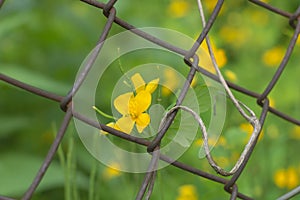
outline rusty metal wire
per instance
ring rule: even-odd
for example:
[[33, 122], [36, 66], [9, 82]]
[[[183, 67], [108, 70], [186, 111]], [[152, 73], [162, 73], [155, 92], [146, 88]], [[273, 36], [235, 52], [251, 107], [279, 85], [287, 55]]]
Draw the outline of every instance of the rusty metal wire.
[[[270, 106], [268, 96], [275, 86], [286, 67], [292, 53], [300, 31], [300, 7], [293, 13], [287, 12], [258, 0], [250, 0], [248, 1], [264, 9], [286, 18], [288, 23], [294, 29], [294, 33], [291, 39], [284, 56], [274, 75], [262, 93], [258, 93], [225, 80], [223, 80], [222, 74], [213, 74], [198, 66], [198, 59], [195, 53], [201, 44], [205, 39], [210, 49], [208, 36], [210, 29], [214, 24], [225, 0], [218, 0], [207, 22], [202, 18], [204, 26], [193, 46], [188, 50], [183, 49], [146, 33], [116, 16], [116, 10], [114, 7], [118, 0], [110, 0], [106, 4], [93, 0], [80, 0], [83, 2], [102, 10], [107, 19], [106, 23], [100, 36], [97, 47], [85, 66], [82, 74], [66, 96], [60, 96], [17, 80], [0, 73], [0, 80], [37, 95], [59, 103], [61, 109], [66, 112], [57, 135], [31, 185], [21, 198], [27, 200], [31, 198], [48, 169], [72, 117], [79, 119], [89, 125], [105, 131], [115, 136], [140, 145], [145, 147], [152, 156], [152, 159], [149, 165], [149, 172], [145, 174], [144, 180], [135, 199], [150, 199], [153, 188], [155, 183], [157, 163], [159, 159], [168, 163], [180, 169], [184, 172], [191, 173], [197, 176], [219, 183], [223, 186], [225, 191], [231, 195], [230, 199], [253, 199], [239, 191], [237, 181], [242, 173], [254, 149], [261, 129], [269, 112], [295, 125], [300, 125], [300, 120], [292, 117], [288, 114], [281, 111]], [[190, 69], [186, 82], [182, 89], [178, 99], [174, 108], [169, 111], [165, 117], [155, 138], [151, 141], [126, 134], [105, 125], [92, 120], [78, 113], [72, 111], [72, 98], [79, 88], [80, 88], [103, 45], [107, 36], [111, 29], [113, 22], [141, 37], [162, 47], [182, 55], [186, 64]], [[235, 104], [240, 113], [254, 126], [258, 127], [253, 133], [251, 139], [247, 146], [247, 150], [238, 164], [238, 167], [230, 173], [225, 173], [214, 164], [212, 158], [209, 161], [219, 174], [225, 176], [232, 175], [229, 179], [202, 171], [202, 170], [172, 159], [160, 153], [160, 144], [174, 119], [178, 110], [181, 109], [191, 113], [203, 129], [202, 128], [203, 135], [206, 129], [202, 127], [201, 119], [190, 109], [181, 105], [192, 80], [196, 73], [200, 73], [217, 81], [222, 83], [224, 87], [228, 87], [227, 93]], [[258, 120], [247, 106], [236, 100], [232, 95], [231, 91], [232, 89], [255, 99], [258, 105], [261, 106], [261, 112]], [[299, 186], [278, 199], [287, 199], [300, 194]], [[0, 196], [0, 200], [14, 199], [9, 197]], [[3, 4], [5, 0], [0, 0], [0, 9]], [[244, 108], [251, 115], [249, 116], [244, 112]], [[207, 138], [205, 137], [204, 145], [207, 144]], [[215, 56], [211, 55], [213, 61]], [[206, 152], [208, 156], [210, 152]]]

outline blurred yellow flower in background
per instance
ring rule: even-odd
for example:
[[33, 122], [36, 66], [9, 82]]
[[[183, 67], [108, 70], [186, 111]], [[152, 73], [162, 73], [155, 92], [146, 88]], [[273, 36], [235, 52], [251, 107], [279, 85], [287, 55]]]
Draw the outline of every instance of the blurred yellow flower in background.
[[[207, 45], [205, 41], [203, 41], [200, 47], [200, 50], [199, 52], [198, 50], [197, 53], [198, 57], [199, 55], [199, 66], [214, 74], [216, 73], [212, 63]], [[222, 68], [227, 62], [227, 57], [225, 51], [222, 49], [217, 49], [214, 44], [215, 43], [211, 42], [212, 49], [217, 63], [219, 68]], [[203, 51], [201, 51], [201, 50], [205, 50]]]
[[180, 186], [178, 190], [179, 194], [176, 199], [177, 200], [197, 200], [198, 198], [197, 191], [195, 186], [190, 184], [188, 184]]
[[226, 157], [222, 156], [218, 156], [217, 158], [217, 156], [214, 158], [216, 163], [217, 163], [224, 168], [226, 168], [230, 166], [231, 164], [230, 160]]
[[266, 51], [263, 55], [262, 59], [264, 64], [270, 67], [275, 67], [279, 65], [281, 61], [284, 56], [285, 52], [285, 49], [283, 47], [279, 46], [272, 48]]
[[186, 15], [188, 11], [190, 6], [188, 2], [183, 0], [172, 0], [169, 6], [168, 7], [167, 11], [169, 15], [175, 18], [179, 18], [184, 16]]
[[191, 87], [195, 87], [197, 85], [198, 81], [198, 77], [196, 76], [194, 76], [190, 85]]
[[159, 79], [155, 79], [146, 84], [140, 74], [136, 73], [130, 78], [135, 88], [136, 95], [132, 92], [125, 93], [117, 97], [114, 101], [114, 105], [117, 110], [123, 116], [119, 119], [118, 119], [114, 126], [118, 128], [125, 133], [130, 134], [135, 124], [139, 134], [149, 125], [150, 121], [150, 116], [146, 111], [150, 105], [152, 100], [151, 93], [153, 93], [157, 87]]
[[281, 170], [277, 170], [274, 176], [274, 180], [276, 185], [281, 188], [284, 188], [286, 185], [286, 180], [287, 176], [286, 178], [285, 170], [283, 169], [279, 169]]
[[269, 105], [273, 108], [275, 107], [275, 101], [272, 97], [268, 97], [269, 101]]
[[298, 184], [299, 186], [299, 171], [297, 171], [295, 167], [290, 167], [287, 169], [280, 169], [276, 171], [273, 178], [276, 185], [280, 188], [285, 188], [290, 189], [295, 188]]
[[120, 166], [118, 163], [112, 163], [110, 167], [106, 167], [104, 171], [103, 172], [103, 176], [107, 179], [111, 179], [117, 177], [121, 175]]
[[290, 135], [291, 137], [291, 138], [300, 140], [300, 126], [295, 126], [292, 130]]
[[[219, 0], [204, 0], [203, 3], [203, 7], [209, 11], [210, 12], [212, 12], [214, 9], [218, 1]], [[219, 15], [221, 15], [224, 11], [225, 9], [226, 11], [226, 4], [223, 4], [223, 5], [220, 11]]]
[[[216, 146], [221, 146], [225, 147], [227, 143], [227, 141], [225, 137], [223, 136], [218, 137], [220, 138], [213, 137], [209, 137], [208, 140], [208, 145], [211, 146], [218, 145]], [[200, 138], [196, 140], [195, 141], [195, 145], [198, 146], [202, 146], [203, 144], [203, 140], [204, 139]]]
[[[248, 142], [252, 134], [253, 130], [253, 128], [251, 124], [247, 123], [241, 123], [239, 127], [240, 127], [240, 128], [243, 132], [247, 133], [246, 143], [247, 142]], [[258, 140], [259, 142], [262, 138], [264, 134], [264, 132], [262, 129], [259, 137]]]
[[268, 13], [260, 11], [253, 10], [249, 10], [249, 12], [250, 12], [248, 16], [249, 16], [251, 20], [255, 25], [259, 25], [264, 26], [268, 23], [269, 19], [269, 17]]
[[167, 96], [169, 95], [179, 87], [178, 77], [175, 70], [169, 68], [165, 70], [164, 71], [164, 79], [165, 79], [163, 84], [162, 84], [163, 86], [161, 91], [163, 96]]
[[227, 145], [227, 141], [225, 137], [223, 136], [221, 136], [218, 138], [217, 145], [226, 146]]
[[232, 82], [236, 82], [237, 81], [237, 77], [235, 73], [233, 71], [229, 70], [225, 70], [225, 72], [224, 72], [227, 79]]
[[[250, 37], [252, 33], [252, 32], [249, 28], [245, 27], [238, 27], [231, 25], [227, 25], [229, 26], [225, 26], [220, 29], [220, 38], [226, 42], [227, 43], [237, 48], [242, 46], [247, 42]], [[239, 17], [238, 15], [234, 17]]]
[[[201, 137], [200, 139], [195, 140], [195, 145], [198, 146], [202, 146], [204, 141]], [[215, 145], [216, 141], [216, 140], [212, 138], [208, 138], [208, 145], [211, 146]]]

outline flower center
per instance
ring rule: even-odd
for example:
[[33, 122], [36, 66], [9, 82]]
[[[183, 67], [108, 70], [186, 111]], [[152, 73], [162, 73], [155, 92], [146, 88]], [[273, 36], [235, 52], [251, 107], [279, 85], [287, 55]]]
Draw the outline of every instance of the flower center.
[[138, 109], [138, 103], [135, 99], [131, 99], [129, 103], [129, 113], [130, 115], [133, 120], [137, 119], [140, 114], [139, 110]]

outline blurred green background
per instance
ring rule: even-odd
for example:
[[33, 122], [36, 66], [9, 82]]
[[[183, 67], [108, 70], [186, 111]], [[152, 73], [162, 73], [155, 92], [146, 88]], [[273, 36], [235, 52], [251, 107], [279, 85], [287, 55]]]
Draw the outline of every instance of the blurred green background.
[[[65, 96], [72, 86], [78, 69], [85, 57], [95, 46], [106, 20], [100, 10], [79, 1], [26, 0], [20, 1], [7, 0], [0, 10], [0, 72], [37, 87]], [[226, 1], [218, 18], [210, 33], [215, 49], [217, 60], [226, 79], [258, 93], [263, 92], [278, 66], [294, 30], [288, 25], [288, 20], [246, 1]], [[0, 81], [0, 195], [19, 197], [29, 186], [41, 164], [53, 140], [64, 114], [56, 103], [29, 93]], [[73, 124], [71, 124], [58, 153], [34, 195], [33, 199], [133, 199], [139, 190], [144, 174], [131, 174], [113, 170], [96, 161], [87, 151], [78, 137]], [[256, 199], [274, 199], [300, 184], [300, 162], [298, 156], [300, 137], [300, 128], [269, 113], [263, 129], [263, 133], [246, 168], [238, 181], [239, 191]], [[116, 3], [117, 16], [138, 27], [161, 27], [176, 30], [195, 39], [202, 29], [196, 1], [186, 0], [136, 1], [121, 1]], [[159, 171], [153, 194], [152, 199], [225, 199], [230, 198], [221, 185], [179, 170], [171, 166]], [[227, 116], [222, 135], [212, 152], [219, 164], [228, 169], [233, 166], [243, 148], [251, 130], [228, 101]], [[271, 105], [293, 117], [300, 120], [300, 96], [298, 79], [300, 72], [300, 40], [298, 39], [294, 52], [285, 71], [270, 96]], [[179, 160], [208, 172], [215, 173], [209, 166], [205, 159], [198, 159], [199, 140], [194, 143], [191, 147]], [[266, 2], [287, 11], [294, 13], [300, 2], [296, 0], [287, 2], [278, 0], [270, 0]], [[238, 99], [251, 107], [259, 117], [260, 108], [253, 99], [234, 91]], [[105, 89], [103, 96], [108, 96], [101, 105], [102, 110], [109, 112], [111, 91]], [[216, 1], [204, 0], [203, 5], [208, 17]], [[110, 36], [125, 30], [117, 25], [113, 25]], [[140, 58], [136, 59], [137, 64], [144, 61]], [[113, 76], [115, 71], [111, 71], [107, 76]]]

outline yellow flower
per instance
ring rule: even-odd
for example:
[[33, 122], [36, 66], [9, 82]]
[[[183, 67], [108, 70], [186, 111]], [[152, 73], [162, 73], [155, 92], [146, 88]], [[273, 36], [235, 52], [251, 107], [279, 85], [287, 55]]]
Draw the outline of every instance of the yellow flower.
[[[209, 137], [208, 140], [208, 145], [210, 146], [214, 146], [215, 144], [218, 145], [222, 146], [226, 146], [227, 142], [225, 137], [221, 136], [219, 138], [213, 137]], [[203, 145], [203, 139], [201, 138], [196, 140], [195, 141], [195, 145], [199, 147]]]
[[155, 79], [151, 81], [146, 85], [145, 81], [143, 79], [139, 73], [134, 74], [131, 78], [131, 80], [134, 85], [136, 93], [139, 93], [141, 91], [145, 91], [150, 93], [150, 94], [154, 92], [157, 87], [159, 80], [159, 78]]
[[175, 70], [171, 69], [167, 69], [165, 70], [164, 71], [164, 76], [165, 80], [163, 84], [162, 91], [162, 95], [167, 96], [169, 95], [178, 88], [179, 84], [178, 79], [178, 77]]
[[184, 185], [180, 187], [179, 186], [178, 192], [179, 190], [179, 194], [177, 198], [175, 199], [178, 200], [197, 200], [198, 198], [197, 192], [195, 186], [194, 186], [190, 184], [186, 184], [188, 185]]
[[299, 141], [300, 137], [300, 126], [295, 126], [292, 131], [291, 134], [291, 138], [296, 139], [298, 139]]
[[[206, 42], [204, 41], [201, 45], [200, 47], [203, 49], [206, 54], [207, 55], [202, 55], [201, 51], [197, 52], [200, 59], [199, 60], [199, 65], [208, 71], [215, 74], [216, 73], [211, 60]], [[227, 59], [225, 51], [222, 49], [217, 49], [214, 45], [212, 41], [211, 43], [212, 49], [214, 54], [219, 68], [221, 68], [227, 63]]]
[[[220, 30], [220, 35], [221, 39], [233, 46], [237, 48], [240, 47], [245, 44], [248, 40], [252, 33], [250, 29], [243, 27], [244, 28], [238, 27], [236, 27], [232, 25], [230, 26], [223, 26]], [[239, 14], [233, 17], [235, 18], [239, 18]], [[231, 14], [234, 15], [236, 14]]]
[[262, 59], [264, 64], [265, 64], [270, 67], [274, 67], [279, 65], [284, 55], [285, 51], [283, 47], [278, 46], [273, 48], [272, 48], [266, 51], [263, 55]]
[[196, 86], [198, 81], [198, 77], [196, 76], [194, 76], [190, 85], [191, 87], [195, 87]]
[[173, 0], [170, 5], [169, 4], [168, 11], [169, 15], [173, 17], [178, 18], [185, 16], [187, 14], [189, 7], [189, 5], [187, 1], [181, 0]]
[[118, 163], [112, 163], [110, 167], [108, 167], [103, 171], [104, 175], [105, 178], [107, 179], [111, 179], [115, 177], [117, 177], [121, 175], [120, 166]]
[[287, 182], [287, 188], [290, 189], [294, 188], [295, 187], [299, 184], [299, 173], [297, 173], [297, 170], [293, 167], [289, 167], [286, 172], [287, 174], [288, 179]]
[[264, 26], [268, 23], [269, 19], [269, 15], [267, 15], [267, 13], [259, 11], [251, 10], [252, 11], [248, 11], [252, 13], [248, 15], [254, 24]]
[[[205, 8], [210, 12], [212, 12], [214, 9], [217, 3], [217, 0], [204, 0], [203, 3], [204, 8]], [[223, 4], [223, 5], [220, 11], [219, 15], [223, 14], [224, 10], [226, 10], [226, 4]]]
[[230, 162], [230, 161], [227, 157], [221, 156], [217, 157], [215, 157], [216, 164], [217, 163], [218, 163], [223, 167], [229, 167], [231, 163]]
[[152, 80], [146, 85], [143, 79], [139, 73], [135, 73], [131, 78], [133, 84], [135, 88], [136, 95], [132, 92], [125, 93], [117, 97], [114, 101], [114, 105], [117, 110], [123, 116], [119, 119], [118, 119], [115, 125], [117, 127], [122, 131], [130, 135], [135, 123], [138, 131], [140, 134], [144, 129], [144, 128], [148, 126], [150, 122], [150, 118], [149, 114], [145, 112], [150, 106], [152, 100], [151, 93], [153, 93], [157, 87], [159, 79]]
[[[252, 128], [251, 124], [247, 123], [243, 123], [241, 124], [240, 125], [240, 129], [246, 133], [247, 133], [247, 137], [246, 141], [247, 143], [250, 138], [253, 131], [253, 126]], [[262, 138], [264, 133], [263, 130], [262, 130], [258, 139], [259, 142]]]
[[299, 175], [295, 167], [289, 167], [289, 168], [285, 170], [286, 169], [280, 169], [276, 171], [273, 178], [275, 183], [278, 187], [283, 188], [291, 189], [295, 187], [299, 184]]
[[[122, 130], [115, 124], [117, 123], [111, 122], [105, 125], [112, 128], [113, 128], [120, 131]], [[100, 133], [105, 135], [109, 133], [108, 132], [101, 130], [100, 129]]]
[[275, 100], [271, 97], [269, 97], [269, 105], [274, 108], [275, 106]]
[[[180, 82], [177, 80], [180, 80], [176, 71], [173, 69], [167, 68], [169, 69], [165, 69], [163, 73], [164, 73], [164, 81], [162, 85], [161, 91], [163, 96], [169, 96], [172, 92], [176, 92], [177, 89], [179, 89]], [[197, 76], [194, 76], [194, 77], [190, 85], [192, 86], [190, 87], [195, 87], [197, 83], [198, 79]]]
[[279, 169], [281, 170], [277, 170], [274, 176], [274, 180], [276, 185], [281, 188], [284, 188], [286, 184], [286, 178], [288, 177], [285, 177], [285, 170], [283, 169]]
[[217, 2], [214, 0], [205, 0], [204, 2], [203, 0], [203, 5], [210, 11], [208, 12], [212, 12], [213, 11], [215, 7]]
[[228, 79], [229, 81], [236, 82], [237, 81], [237, 77], [235, 73], [230, 70], [225, 70], [225, 75]]
[[296, 43], [298, 45], [300, 45], [300, 36], [298, 36]]
[[[201, 146], [205, 143], [202, 142], [204, 142], [202, 138], [195, 140], [195, 145], [197, 146]], [[211, 138], [208, 138], [208, 144], [209, 146], [213, 146], [216, 142], [216, 140]]]
[[227, 141], [225, 137], [224, 136], [220, 136], [218, 139], [218, 140], [217, 144], [222, 146], [226, 146], [227, 145]]

